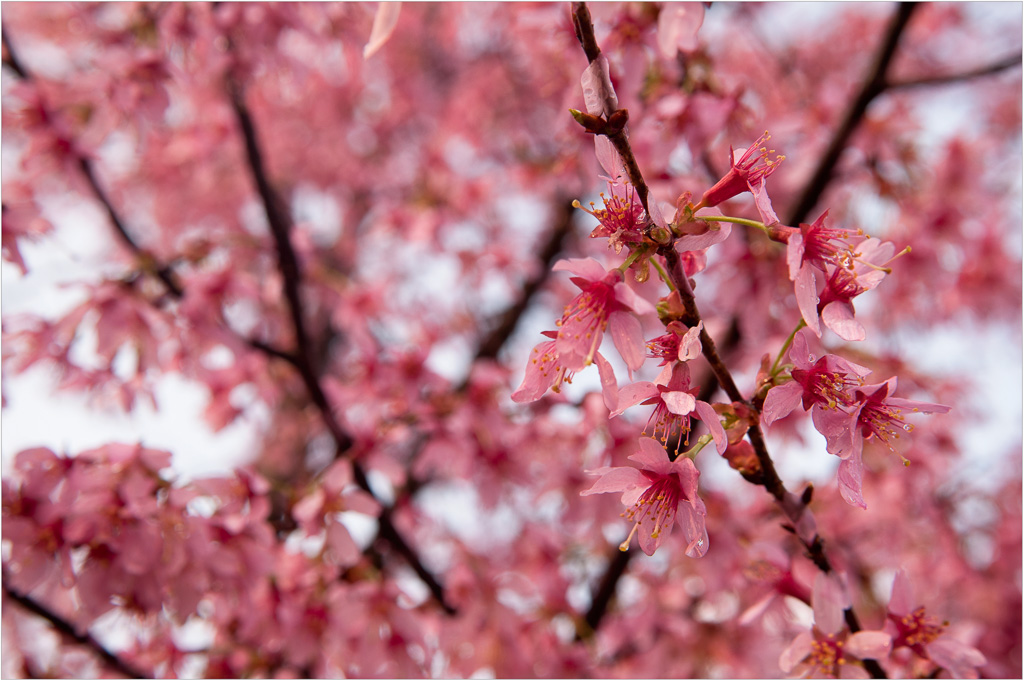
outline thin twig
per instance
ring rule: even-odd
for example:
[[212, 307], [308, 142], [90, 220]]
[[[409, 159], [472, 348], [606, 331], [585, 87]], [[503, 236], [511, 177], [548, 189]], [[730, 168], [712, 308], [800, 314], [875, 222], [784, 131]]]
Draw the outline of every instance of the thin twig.
[[108, 650], [88, 633], [79, 633], [70, 622], [29, 596], [16, 592], [8, 586], [9, 580], [5, 572], [3, 576], [3, 591], [6, 596], [25, 609], [41, 618], [46, 619], [56, 631], [91, 650], [108, 666], [127, 678], [152, 678], [152, 675], [144, 673], [140, 670]]
[[934, 86], [959, 83], [977, 78], [993, 75], [1012, 68], [1021, 66], [1024, 56], [1019, 51], [1017, 54], [1004, 58], [989, 65], [961, 73], [930, 76], [898, 81], [886, 81], [886, 90], [917, 88], [917, 87]]

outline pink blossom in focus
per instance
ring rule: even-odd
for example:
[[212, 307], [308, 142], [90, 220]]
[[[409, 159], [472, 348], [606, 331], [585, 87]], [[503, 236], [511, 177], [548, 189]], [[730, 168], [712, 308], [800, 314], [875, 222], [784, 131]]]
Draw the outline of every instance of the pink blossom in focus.
[[679, 436], [678, 448], [688, 446], [692, 417], [696, 416], [706, 424], [712, 436], [719, 454], [723, 453], [728, 445], [728, 440], [718, 415], [710, 404], [695, 398], [696, 388], [691, 388], [688, 365], [681, 362], [665, 366], [654, 382], [639, 382], [622, 388], [618, 395], [618, 405], [611, 415], [615, 416], [622, 413], [629, 407], [639, 403], [656, 406], [644, 431], [650, 429], [653, 436], [666, 445], [677, 432]]
[[774, 387], [767, 393], [762, 410], [762, 415], [766, 426], [786, 416], [802, 403], [804, 410], [812, 410], [812, 417], [824, 409], [850, 408], [855, 402], [850, 391], [853, 387], [862, 385], [864, 378], [871, 370], [832, 354], [826, 354], [815, 360], [809, 349], [807, 336], [811, 332], [802, 328], [795, 336], [789, 355], [795, 366], [790, 373], [793, 380]]
[[644, 359], [644, 346], [641, 323], [631, 313], [644, 314], [654, 311], [654, 307], [624, 283], [622, 273], [617, 270], [606, 271], [595, 259], [560, 260], [552, 267], [556, 271], [566, 270], [577, 276], [571, 280], [583, 291], [567, 305], [561, 318], [555, 346], [560, 355], [574, 353], [582, 357], [584, 365], [592, 364], [606, 328], [610, 328], [613, 342], [631, 371], [640, 368]]
[[640, 470], [632, 467], [605, 467], [588, 472], [602, 477], [589, 489], [584, 491], [580, 495], [614, 492], [622, 492], [622, 503], [628, 508], [623, 515], [635, 523], [627, 539], [621, 544], [620, 549], [626, 551], [633, 535], [638, 535], [639, 545], [646, 555], [653, 555], [674, 525], [677, 512], [681, 514], [681, 525], [687, 542], [686, 555], [693, 557], [703, 556], [707, 551], [709, 542], [705, 524], [706, 508], [697, 494], [697, 482], [700, 475], [690, 458], [680, 457], [671, 462], [663, 446], [652, 438], [641, 438], [639, 451], [628, 457], [642, 466]]
[[785, 157], [781, 156], [769, 160], [768, 155], [775, 152], [765, 146], [771, 137], [766, 131], [737, 159], [735, 151], [730, 150], [730, 169], [722, 179], [704, 193], [697, 207], [708, 207], [715, 206], [748, 190], [755, 195], [762, 191], [761, 180], [771, 175]]

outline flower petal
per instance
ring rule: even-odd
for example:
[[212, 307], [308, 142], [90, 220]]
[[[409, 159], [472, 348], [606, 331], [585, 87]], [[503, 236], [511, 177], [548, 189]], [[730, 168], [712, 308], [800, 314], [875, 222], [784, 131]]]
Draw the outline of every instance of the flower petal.
[[715, 443], [717, 451], [720, 455], [724, 453], [728, 446], [728, 439], [719, 417], [711, 405], [702, 401], [697, 401], [695, 407], [696, 412], [699, 416], [701, 421], [707, 425]]
[[640, 470], [629, 466], [622, 467], [607, 467], [586, 471], [589, 475], [600, 475], [601, 477], [588, 489], [580, 492], [581, 496], [603, 493], [618, 492], [627, 492], [639, 487], [646, 487], [649, 481]]
[[659, 391], [657, 387], [654, 383], [644, 381], [628, 385], [620, 389], [618, 393], [616, 409], [612, 411], [611, 416], [617, 416], [621, 414], [628, 408], [642, 401], [658, 395]]
[[852, 304], [842, 301], [833, 301], [825, 306], [820, 316], [825, 325], [846, 341], [856, 341], [865, 340], [866, 334], [863, 325], [854, 318], [854, 310]]
[[801, 385], [795, 381], [790, 381], [784, 384], [771, 388], [765, 398], [762, 410], [762, 418], [766, 426], [768, 426], [791, 413], [802, 402], [803, 389]]
[[600, 281], [606, 276], [607, 270], [596, 260], [592, 258], [581, 258], [577, 259], [563, 259], [556, 262], [552, 268], [553, 271], [567, 271], [576, 276], [581, 277], [593, 281]]
[[892, 638], [890, 634], [880, 631], [861, 631], [851, 635], [846, 642], [846, 652], [862, 659], [885, 659], [888, 655], [892, 648]]
[[619, 311], [612, 313], [609, 317], [609, 331], [614, 344], [631, 373], [641, 367], [646, 359], [645, 346], [642, 327], [639, 321], [631, 314]]

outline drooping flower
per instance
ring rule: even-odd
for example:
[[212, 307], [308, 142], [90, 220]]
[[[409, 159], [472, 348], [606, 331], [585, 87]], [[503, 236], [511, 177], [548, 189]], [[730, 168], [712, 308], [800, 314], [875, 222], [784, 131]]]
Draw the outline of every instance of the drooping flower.
[[641, 469], [630, 467], [605, 467], [588, 472], [601, 476], [590, 489], [583, 491], [581, 495], [615, 492], [622, 492], [621, 500], [627, 509], [622, 515], [635, 524], [627, 538], [620, 546], [620, 550], [626, 551], [633, 536], [637, 534], [640, 547], [648, 555], [653, 555], [674, 526], [677, 514], [687, 542], [686, 555], [693, 557], [703, 556], [707, 552], [709, 542], [705, 525], [706, 509], [697, 492], [699, 473], [691, 459], [684, 457], [671, 461], [664, 448], [657, 441], [646, 437], [639, 440], [639, 450], [628, 458], [641, 465]]
[[811, 676], [826, 678], [869, 678], [869, 673], [859, 664], [862, 659], [879, 659], [888, 655], [892, 647], [892, 637], [887, 632], [862, 630], [855, 633], [849, 632], [845, 625], [843, 610], [850, 606], [849, 597], [842, 585], [834, 574], [817, 573], [811, 601], [814, 612], [814, 624], [811, 631], [801, 632], [780, 656], [779, 664], [782, 671], [797, 677], [805, 678]]
[[729, 443], [717, 413], [709, 403], [695, 399], [696, 390], [690, 387], [688, 366], [681, 361], [665, 367], [654, 382], [643, 381], [624, 387], [619, 391], [617, 408], [611, 412], [612, 417], [622, 413], [629, 407], [639, 403], [656, 406], [643, 432], [649, 431], [665, 445], [674, 434], [680, 436], [675, 450], [687, 445], [691, 426], [690, 420], [694, 415], [706, 424], [712, 436], [719, 454], [723, 454]]
[[843, 459], [838, 469], [838, 482], [841, 495], [849, 504], [867, 508], [862, 496], [863, 463], [862, 459], [863, 441], [875, 437], [895, 453], [894, 441], [898, 439], [901, 433], [913, 431], [913, 425], [905, 422], [904, 413], [947, 413], [951, 408], [943, 405], [890, 397], [896, 388], [897, 378], [893, 377], [884, 383], [864, 386], [854, 390], [855, 406], [850, 412], [842, 410], [819, 411], [813, 420], [816, 429], [826, 437], [826, 451]]
[[854, 319], [853, 298], [878, 286], [884, 278], [891, 270], [885, 266], [894, 258], [895, 246], [890, 242], [882, 242], [874, 238], [869, 238], [858, 244], [852, 259], [848, 264], [832, 268], [820, 297], [815, 315], [819, 313], [825, 325], [846, 341], [864, 340], [865, 334], [863, 326]]
[[771, 136], [765, 131], [738, 159], [735, 150], [730, 149], [730, 170], [715, 185], [706, 191], [695, 208], [715, 206], [748, 190], [755, 195], [763, 191], [761, 180], [770, 176], [784, 159], [784, 156], [778, 156], [774, 159], [767, 158], [775, 151], [766, 148]]
[[602, 340], [605, 329], [610, 327], [612, 340], [631, 372], [642, 366], [645, 355], [641, 323], [630, 313], [644, 314], [654, 312], [654, 307], [624, 283], [622, 273], [616, 269], [606, 271], [594, 258], [559, 260], [552, 269], [556, 271], [566, 270], [576, 275], [572, 280], [582, 291], [567, 305], [559, 322], [555, 348], [561, 357], [575, 353], [583, 358], [584, 367], [592, 363]]
[[[511, 396], [514, 401], [519, 403], [536, 401], [542, 397], [550, 387], [558, 393], [563, 382], [571, 384], [574, 373], [585, 367], [584, 358], [574, 352], [560, 353], [557, 348], [557, 333], [553, 331], [546, 331], [542, 334], [552, 339], [539, 344], [532, 350], [523, 381], [519, 387]], [[617, 406], [617, 384], [612, 367], [600, 353], [596, 353], [595, 358], [599, 372], [606, 406], [611, 410]]]
[[912, 584], [905, 570], [899, 569], [893, 584], [891, 599], [888, 608], [888, 627], [894, 634], [893, 647], [908, 647], [921, 657], [928, 659], [947, 671], [955, 678], [979, 678], [977, 668], [985, 664], [987, 660], [979, 650], [946, 634], [949, 622], [940, 622], [937, 617], [926, 615], [926, 609], [915, 601]]
[[816, 360], [809, 350], [808, 336], [810, 330], [802, 329], [795, 335], [789, 354], [794, 366], [790, 373], [793, 380], [771, 388], [766, 396], [762, 410], [762, 416], [766, 426], [786, 416], [802, 403], [804, 410], [811, 410], [814, 418], [818, 411], [852, 407], [855, 403], [851, 390], [855, 387], [863, 385], [863, 378], [870, 370], [836, 355], [826, 354]]

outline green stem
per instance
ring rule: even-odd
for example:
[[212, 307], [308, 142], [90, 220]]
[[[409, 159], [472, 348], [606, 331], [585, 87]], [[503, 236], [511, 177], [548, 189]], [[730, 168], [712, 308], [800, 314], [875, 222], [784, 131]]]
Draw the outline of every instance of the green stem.
[[672, 292], [677, 290], [676, 286], [672, 283], [671, 279], [661, 265], [657, 261], [655, 258], [651, 258], [650, 262], [654, 267], [661, 278], [666, 284]]
[[780, 350], [772, 367], [771, 374], [773, 378], [778, 374], [780, 362], [785, 354], [789, 349], [794, 339], [797, 332], [808, 324], [801, 318], [800, 320], [788, 337]]
[[625, 261], [617, 268], [620, 272], [624, 274], [629, 268], [643, 253], [642, 251], [632, 251], [629, 255]]
[[710, 222], [728, 222], [756, 228], [768, 233], [768, 227], [761, 222], [749, 219], [729, 216], [698, 216], [694, 215], [692, 219]]

